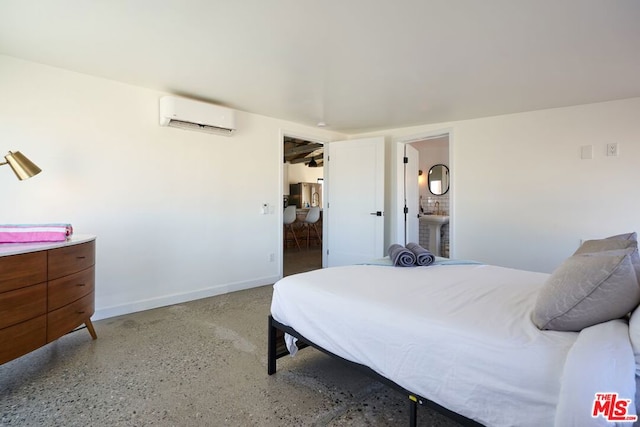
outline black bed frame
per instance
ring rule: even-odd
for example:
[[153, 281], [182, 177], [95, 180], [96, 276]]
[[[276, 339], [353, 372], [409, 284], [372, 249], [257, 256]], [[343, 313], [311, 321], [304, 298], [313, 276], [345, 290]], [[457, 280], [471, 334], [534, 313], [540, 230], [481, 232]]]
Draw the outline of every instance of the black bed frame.
[[276, 370], [276, 360], [289, 354], [284, 341], [284, 334], [286, 333], [295, 337], [298, 339], [297, 345], [299, 349], [309, 346], [313, 347], [339, 360], [402, 393], [408, 397], [409, 405], [409, 423], [410, 427], [416, 427], [417, 423], [417, 406], [419, 405], [428, 407], [465, 426], [482, 426], [482, 424], [463, 416], [444, 407], [407, 390], [385, 377], [379, 374], [367, 366], [349, 361], [311, 342], [291, 327], [278, 322], [270, 314], [268, 317], [268, 365], [267, 370], [269, 375], [275, 374]]

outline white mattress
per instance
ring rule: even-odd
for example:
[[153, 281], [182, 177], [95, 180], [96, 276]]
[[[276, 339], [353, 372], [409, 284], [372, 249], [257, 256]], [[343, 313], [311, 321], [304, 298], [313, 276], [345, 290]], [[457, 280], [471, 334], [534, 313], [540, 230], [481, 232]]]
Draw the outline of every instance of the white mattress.
[[537, 292], [549, 275], [486, 265], [444, 265], [410, 268], [360, 265], [324, 269], [287, 277], [275, 283], [271, 311], [276, 320], [291, 327], [316, 344], [348, 360], [365, 365], [410, 391], [441, 404], [449, 409], [490, 426], [553, 426], [556, 413], [565, 359], [580, 334], [572, 332], [539, 331], [530, 319]]

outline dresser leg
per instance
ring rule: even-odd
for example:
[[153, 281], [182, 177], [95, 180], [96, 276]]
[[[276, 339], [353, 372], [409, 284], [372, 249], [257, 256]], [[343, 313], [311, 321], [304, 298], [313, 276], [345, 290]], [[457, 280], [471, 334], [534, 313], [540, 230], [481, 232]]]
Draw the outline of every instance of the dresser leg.
[[93, 326], [91, 319], [87, 319], [87, 320], [85, 323], [86, 326], [93, 340], [97, 339], [97, 335]]

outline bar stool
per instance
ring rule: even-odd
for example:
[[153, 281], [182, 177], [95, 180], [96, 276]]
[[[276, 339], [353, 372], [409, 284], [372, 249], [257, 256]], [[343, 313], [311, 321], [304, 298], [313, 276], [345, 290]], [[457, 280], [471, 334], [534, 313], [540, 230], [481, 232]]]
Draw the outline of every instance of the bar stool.
[[285, 249], [288, 239], [287, 233], [288, 235], [289, 231], [293, 236], [293, 240], [294, 240], [299, 250], [301, 250], [295, 231], [292, 224], [296, 221], [296, 205], [289, 205], [284, 210], [283, 220], [285, 229], [284, 234], [284, 241]]
[[309, 248], [310, 232], [311, 228], [313, 228], [315, 232], [317, 238], [320, 244], [322, 244], [322, 240], [317, 228], [316, 225], [320, 217], [320, 207], [311, 207], [308, 212], [302, 224], [306, 229], [307, 249]]

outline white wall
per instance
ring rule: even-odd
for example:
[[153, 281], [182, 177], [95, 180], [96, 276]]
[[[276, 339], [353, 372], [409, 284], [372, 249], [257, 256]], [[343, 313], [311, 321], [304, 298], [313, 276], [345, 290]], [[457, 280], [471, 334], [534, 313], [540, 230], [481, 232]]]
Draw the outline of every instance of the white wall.
[[[294, 132], [325, 141], [344, 139], [344, 135], [246, 113], [238, 113], [238, 134], [230, 138], [161, 127], [157, 123], [157, 101], [163, 93], [0, 56], [0, 139], [4, 150], [20, 150], [43, 168], [43, 173], [27, 181], [17, 181], [7, 166], [0, 168], [3, 200], [0, 223], [72, 222], [78, 234], [97, 234], [97, 318], [273, 282], [281, 273], [281, 260], [267, 261], [270, 253], [280, 254], [282, 133]], [[499, 265], [550, 272], [577, 248], [580, 239], [640, 230], [640, 119], [640, 97], [612, 102], [384, 131], [389, 160], [393, 142], [414, 135], [450, 132], [451, 156], [452, 248], [454, 257], [475, 259]], [[604, 157], [605, 143], [619, 142], [620, 157]], [[580, 146], [593, 145], [594, 159], [580, 160]], [[262, 202], [275, 207], [273, 215], [259, 215]], [[395, 183], [386, 183], [390, 200], [394, 200]], [[393, 229], [388, 218], [384, 219], [388, 231]], [[393, 169], [387, 164], [387, 176], [393, 176]]]
[[[424, 126], [383, 131], [395, 141], [415, 135], [451, 131], [451, 200], [452, 206], [451, 243], [454, 257], [474, 259], [494, 264], [550, 273], [578, 247], [581, 239], [596, 238], [629, 231], [640, 231], [640, 97], [625, 100]], [[620, 157], [605, 157], [605, 146], [611, 142], [618, 142], [620, 149]], [[593, 145], [594, 159], [580, 160], [580, 147], [584, 145]], [[353, 136], [363, 137], [371, 134]]]
[[[344, 139], [344, 135], [242, 112], [237, 115], [238, 133], [230, 138], [158, 126], [158, 99], [163, 93], [2, 56], [0, 56], [0, 139], [3, 151], [19, 150], [43, 169], [43, 173], [26, 181], [19, 182], [7, 166], [0, 168], [3, 205], [0, 211], [0, 223], [71, 222], [77, 234], [97, 234], [96, 295], [96, 319], [274, 282], [281, 273], [281, 259], [282, 201], [281, 196], [282, 133], [287, 131], [308, 135], [323, 141]], [[273, 214], [259, 214], [263, 202], [273, 207]], [[277, 254], [274, 262], [269, 261], [270, 253]]]

